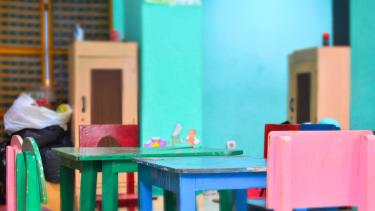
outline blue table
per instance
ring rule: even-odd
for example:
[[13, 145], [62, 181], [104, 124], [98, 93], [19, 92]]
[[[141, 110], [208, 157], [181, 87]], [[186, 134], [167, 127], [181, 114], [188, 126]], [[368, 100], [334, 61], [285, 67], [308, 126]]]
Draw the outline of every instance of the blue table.
[[207, 190], [234, 190], [235, 193], [234, 202], [236, 210], [246, 210], [246, 190], [249, 188], [262, 188], [266, 187], [266, 161], [263, 159], [255, 159], [244, 156], [234, 156], [228, 157], [225, 156], [221, 157], [202, 157], [168, 158], [140, 159], [134, 159], [138, 162], [139, 184], [139, 211], [152, 211], [152, 185], [160, 187], [176, 194], [177, 202], [177, 209], [181, 211], [189, 211], [196, 210], [196, 201], [195, 192]]

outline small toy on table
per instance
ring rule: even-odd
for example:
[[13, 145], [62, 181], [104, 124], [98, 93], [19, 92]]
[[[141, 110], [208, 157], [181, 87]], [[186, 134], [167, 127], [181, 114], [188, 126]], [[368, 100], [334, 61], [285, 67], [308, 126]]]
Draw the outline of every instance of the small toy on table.
[[167, 141], [164, 140], [158, 137], [150, 139], [147, 143], [144, 144], [145, 147], [150, 148], [157, 148], [166, 147], [167, 145]]
[[180, 135], [180, 134], [182, 130], [182, 126], [181, 124], [177, 124], [172, 135], [172, 146], [174, 146], [178, 145], [182, 143], [182, 139]]
[[195, 129], [191, 129], [190, 131], [189, 129], [188, 136], [186, 139], [186, 140], [189, 144], [189, 145], [193, 147], [193, 148], [200, 143], [200, 140], [196, 138], [196, 133], [197, 133]]

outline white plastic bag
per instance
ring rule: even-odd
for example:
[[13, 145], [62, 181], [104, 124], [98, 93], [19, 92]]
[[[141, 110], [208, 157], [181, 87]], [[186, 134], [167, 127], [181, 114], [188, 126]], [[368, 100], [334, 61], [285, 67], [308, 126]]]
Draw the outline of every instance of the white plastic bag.
[[69, 120], [73, 110], [69, 107], [67, 112], [59, 113], [53, 110], [37, 105], [36, 101], [32, 98], [30, 94], [22, 93], [14, 102], [13, 104], [5, 114], [4, 117], [4, 121], [5, 131], [9, 134], [13, 133], [20, 130], [27, 128], [40, 129], [50, 126], [54, 125], [58, 125], [65, 130], [67, 129], [67, 123]]

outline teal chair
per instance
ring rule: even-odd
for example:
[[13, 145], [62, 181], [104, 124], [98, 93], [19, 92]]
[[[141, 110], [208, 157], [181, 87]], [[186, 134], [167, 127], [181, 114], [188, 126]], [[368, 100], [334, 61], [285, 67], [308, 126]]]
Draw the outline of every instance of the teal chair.
[[35, 211], [42, 210], [42, 205], [48, 202], [45, 181], [42, 162], [38, 147], [34, 139], [32, 138], [27, 138], [23, 140], [22, 148], [22, 152], [16, 153], [16, 198], [17, 210], [22, 211]]

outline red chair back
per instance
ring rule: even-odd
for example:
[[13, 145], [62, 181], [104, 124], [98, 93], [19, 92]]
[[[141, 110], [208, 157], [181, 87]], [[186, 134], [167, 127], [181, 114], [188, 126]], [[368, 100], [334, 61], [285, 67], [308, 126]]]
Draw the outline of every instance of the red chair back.
[[296, 131], [300, 130], [300, 125], [298, 124], [267, 124], [265, 125], [264, 140], [264, 158], [267, 159], [267, 154], [269, 139], [269, 133], [273, 131]]
[[98, 147], [105, 146], [109, 144], [110, 140], [116, 141], [118, 145], [116, 146], [127, 147], [139, 147], [138, 136], [138, 125], [127, 125], [109, 124], [104, 125], [79, 125], [79, 143], [80, 147]]

